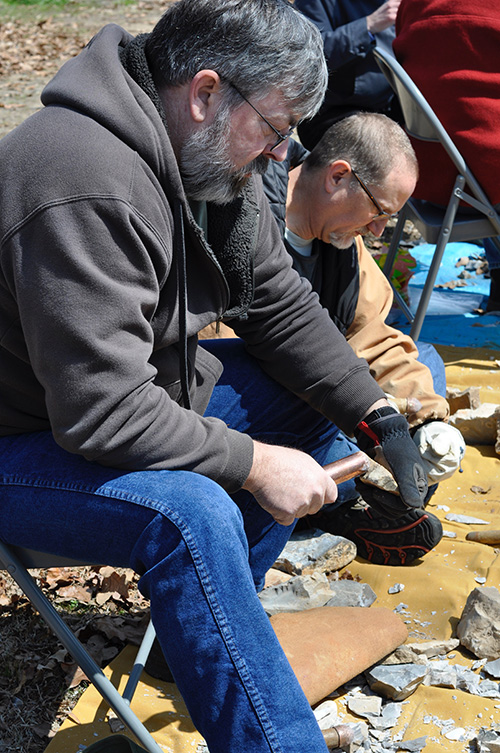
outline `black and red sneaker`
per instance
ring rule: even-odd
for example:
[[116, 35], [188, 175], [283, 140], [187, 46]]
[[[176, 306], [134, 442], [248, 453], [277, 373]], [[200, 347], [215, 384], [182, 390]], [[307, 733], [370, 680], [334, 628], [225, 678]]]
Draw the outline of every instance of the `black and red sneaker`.
[[344, 536], [356, 544], [358, 555], [376, 564], [398, 566], [411, 564], [415, 560], [422, 557], [434, 548], [441, 540], [443, 532], [440, 520], [434, 515], [422, 509], [414, 509], [397, 518], [389, 519], [366, 505], [355, 505], [351, 507], [347, 503], [336, 510], [321, 512], [316, 516], [311, 516], [311, 521], [315, 521], [317, 527], [334, 534]]

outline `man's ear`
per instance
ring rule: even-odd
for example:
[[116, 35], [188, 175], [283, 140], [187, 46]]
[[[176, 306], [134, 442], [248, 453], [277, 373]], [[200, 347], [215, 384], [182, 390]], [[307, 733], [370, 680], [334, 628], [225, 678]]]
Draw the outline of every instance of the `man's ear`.
[[210, 123], [215, 115], [220, 98], [220, 78], [216, 71], [208, 69], [203, 69], [194, 76], [189, 86], [189, 109], [191, 117], [195, 122], [200, 123], [207, 121]]
[[325, 170], [325, 179], [324, 183], [327, 193], [331, 193], [338, 189], [342, 184], [344, 182], [349, 180], [352, 173], [350, 163], [345, 160], [336, 160], [329, 164]]

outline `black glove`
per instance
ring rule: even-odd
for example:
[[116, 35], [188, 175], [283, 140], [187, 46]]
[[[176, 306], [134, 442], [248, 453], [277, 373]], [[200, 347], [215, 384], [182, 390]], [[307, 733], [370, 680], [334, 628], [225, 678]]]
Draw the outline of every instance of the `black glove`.
[[[394, 495], [363, 483], [362, 497], [370, 504], [379, 508], [382, 513], [391, 517], [403, 514], [410, 509], [423, 508], [428, 488], [426, 474], [422, 465], [420, 455], [410, 435], [408, 424], [405, 418], [390, 406], [386, 406], [371, 412], [358, 426], [355, 431], [355, 437], [360, 448], [373, 458], [376, 458], [376, 447], [380, 448], [398, 486], [399, 495]], [[356, 484], [359, 492], [360, 484]]]

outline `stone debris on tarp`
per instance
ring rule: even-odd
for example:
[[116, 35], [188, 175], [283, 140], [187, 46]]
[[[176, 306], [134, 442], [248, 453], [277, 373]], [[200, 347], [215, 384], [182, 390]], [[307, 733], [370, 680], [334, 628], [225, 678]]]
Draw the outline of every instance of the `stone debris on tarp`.
[[266, 612], [270, 616], [279, 612], [296, 612], [322, 606], [348, 606], [369, 607], [376, 599], [376, 595], [368, 584], [349, 580], [342, 580], [330, 581], [323, 572], [316, 572], [310, 575], [300, 576], [293, 576], [284, 583], [264, 588], [259, 595], [260, 600]]
[[[477, 588], [470, 593], [461, 618], [462, 628], [457, 638], [403, 644], [378, 664], [366, 670], [361, 678], [356, 678], [342, 687], [347, 693], [340, 701], [350, 713], [363, 719], [357, 726], [358, 730], [354, 740], [342, 749], [345, 753], [368, 751], [375, 753], [396, 753], [400, 750], [421, 751], [427, 746], [427, 736], [407, 741], [402, 740], [404, 730], [391, 738], [391, 729], [397, 724], [404, 701], [422, 685], [460, 690], [484, 698], [500, 698], [500, 684], [489, 678], [500, 676], [500, 644], [496, 658], [491, 656], [474, 661], [471, 668], [451, 663], [444, 657], [461, 644], [470, 650], [471, 641], [466, 636], [472, 631], [476, 657], [482, 655], [486, 649], [477, 647], [479, 633], [483, 645], [486, 638], [490, 655], [492, 634], [500, 641], [500, 632], [495, 629], [500, 623], [500, 593], [494, 588]], [[319, 554], [310, 574], [294, 575], [284, 582], [266, 588], [259, 594], [265, 610], [270, 616], [279, 612], [294, 612], [319, 606], [370, 606], [377, 598], [370, 586], [351, 580], [330, 580], [322, 569], [323, 554]], [[475, 730], [458, 726], [454, 720], [442, 720], [432, 717], [431, 721], [439, 728], [442, 738], [456, 742], [471, 741], [476, 735]], [[345, 723], [343, 714], [338, 712], [338, 704], [332, 699], [327, 699], [314, 710], [321, 728], [326, 729]], [[494, 751], [498, 748], [484, 746], [500, 744], [495, 733], [488, 730], [483, 732], [484, 742], [477, 742], [477, 750]], [[302, 545], [306, 553], [312, 539], [300, 536], [298, 551]], [[388, 590], [391, 594], [404, 590], [404, 583], [395, 583]], [[404, 612], [409, 606], [401, 602], [393, 611]], [[478, 610], [482, 621], [481, 630], [477, 630]], [[313, 547], [317, 546], [320, 536], [313, 536]], [[472, 518], [473, 523], [478, 525], [478, 518]]]
[[316, 529], [312, 529], [292, 533], [291, 537], [274, 565], [275, 568], [294, 575], [303, 575], [319, 571], [327, 573], [339, 570], [353, 561], [357, 553], [356, 545], [346, 538]]
[[492, 677], [500, 679], [500, 658], [492, 661], [490, 661], [484, 664], [484, 671]]
[[[324, 699], [314, 710], [320, 728], [324, 730], [346, 723], [344, 714], [339, 708], [339, 703], [352, 715], [364, 719], [355, 724], [356, 734], [353, 741], [341, 749], [345, 753], [396, 753], [400, 751], [420, 751], [427, 747], [429, 738], [436, 745], [439, 738], [420, 737], [413, 740], [403, 740], [405, 728], [396, 734], [390, 731], [397, 725], [406, 698], [415, 693], [420, 685], [431, 686], [463, 691], [479, 697], [500, 699], [500, 640], [500, 593], [494, 588], [478, 587], [470, 593], [457, 630], [458, 638], [407, 643], [400, 646], [382, 661], [366, 670], [363, 674], [341, 687], [342, 697]], [[301, 570], [303, 574], [290, 576], [287, 581], [269, 586], [260, 593], [261, 602], [269, 616], [281, 612], [296, 612], [320, 606], [370, 606], [377, 598], [370, 585], [351, 580], [328, 579], [324, 567], [328, 557], [328, 544], [320, 535], [303, 532], [296, 539], [294, 548], [282, 558], [282, 569]], [[438, 728], [441, 740], [473, 744], [484, 753], [500, 753], [500, 734], [495, 730], [483, 728], [479, 731], [461, 726], [454, 720], [427, 715], [424, 723], [432, 723]], [[445, 657], [461, 645], [479, 657], [470, 667], [452, 663]], [[450, 513], [448, 519], [476, 525], [487, 522], [477, 518]], [[390, 594], [404, 590], [404, 583], [395, 583], [387, 589]], [[408, 605], [401, 602], [392, 611], [407, 614]], [[311, 573], [303, 572], [310, 566]]]
[[[395, 700], [390, 696], [400, 693], [401, 675], [384, 675], [384, 683], [393, 682], [395, 687], [388, 694], [387, 686], [383, 689], [376, 683], [371, 685], [369, 677], [377, 674], [376, 670], [384, 665], [377, 665], [343, 686], [344, 695], [336, 701], [329, 699], [320, 704], [314, 712], [322, 729], [344, 723], [344, 716], [338, 709], [339, 704], [343, 704], [349, 712], [364, 719], [369, 727], [363, 746], [353, 744], [343, 749], [349, 753], [368, 751], [375, 753], [395, 753], [400, 750], [419, 751], [426, 747], [428, 736], [406, 741], [402, 740], [404, 729], [391, 737], [390, 730], [396, 725], [401, 714], [405, 699]], [[433, 658], [442, 655], [441, 651], [452, 650], [456, 645], [456, 640], [448, 642], [430, 641], [422, 644], [423, 648], [433, 655], [425, 666], [415, 665], [410, 672], [405, 664], [403, 671], [408, 685], [403, 695], [409, 690], [411, 695], [422, 684], [453, 688], [485, 697], [500, 697], [499, 685], [483, 679], [467, 667], [451, 664], [446, 660]], [[497, 730], [482, 728], [483, 732], [478, 732], [472, 728], [459, 726], [454, 719], [441, 719], [434, 715], [426, 715], [422, 721], [426, 724], [433, 724], [439, 729], [441, 737], [457, 742], [474, 740], [477, 734], [476, 748], [487, 753], [500, 753], [500, 736]], [[486, 666], [483, 660], [472, 664], [478, 670]], [[481, 736], [490, 745], [499, 747], [481, 747]], [[363, 684], [368, 679], [369, 685]]]

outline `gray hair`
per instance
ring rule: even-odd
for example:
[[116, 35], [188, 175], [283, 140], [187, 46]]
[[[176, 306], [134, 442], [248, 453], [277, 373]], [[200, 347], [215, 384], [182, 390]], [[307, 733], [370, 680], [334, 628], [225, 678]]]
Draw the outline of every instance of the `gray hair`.
[[190, 81], [199, 70], [206, 69], [215, 70], [223, 80], [227, 101], [234, 103], [241, 100], [229, 82], [235, 85], [241, 92], [258, 100], [264, 97], [273, 89], [277, 89], [295, 114], [303, 118], [312, 117], [322, 103], [327, 83], [327, 72], [321, 36], [315, 25], [292, 6], [288, 0], [178, 0], [168, 8], [149, 36], [146, 46], [146, 52], [157, 86], [180, 86]]
[[415, 153], [407, 135], [401, 126], [387, 116], [377, 113], [360, 112], [347, 117], [333, 124], [326, 132], [305, 160], [306, 169], [320, 169], [337, 160], [347, 160], [362, 180], [371, 185], [382, 185], [390, 171], [399, 164], [404, 163], [418, 176], [418, 165]]

